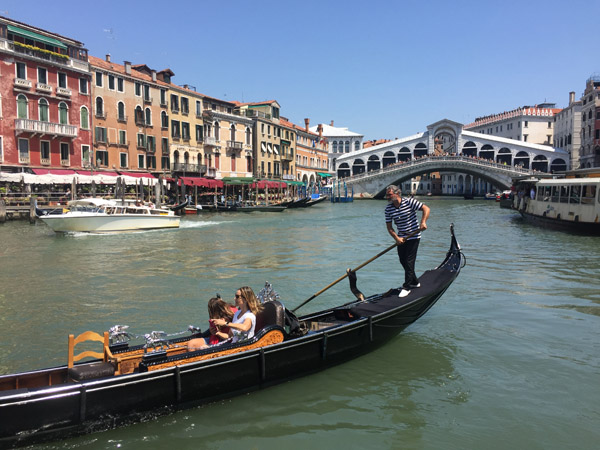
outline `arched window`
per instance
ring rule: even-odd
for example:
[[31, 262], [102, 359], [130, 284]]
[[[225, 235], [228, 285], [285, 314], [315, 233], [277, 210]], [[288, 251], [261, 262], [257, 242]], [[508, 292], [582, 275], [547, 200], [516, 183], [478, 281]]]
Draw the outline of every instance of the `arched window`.
[[119, 102], [117, 106], [118, 106], [118, 120], [123, 121], [125, 120], [125, 105], [123, 102]]
[[345, 153], [349, 153], [350, 151], [350, 143], [351, 142], [347, 141], [345, 143]]
[[59, 123], [62, 124], [68, 124], [68, 108], [66, 103], [65, 102], [61, 102], [60, 104], [59, 102]]
[[215, 122], [214, 125], [214, 136], [217, 141], [221, 140], [220, 139], [220, 126], [218, 122]]
[[135, 109], [135, 123], [139, 125], [143, 125], [144, 123], [144, 115], [141, 107], [138, 104]]
[[103, 117], [104, 115], [103, 100], [101, 97], [97, 97], [96, 100], [96, 116], [99, 117]]
[[354, 146], [354, 150], [357, 151], [360, 149], [360, 145], [358, 139], [356, 142], [355, 140]]
[[251, 132], [250, 128], [247, 128], [246, 131], [246, 143], [247, 145], [251, 145]]
[[145, 111], [145, 124], [148, 125], [152, 125], [152, 117], [150, 108], [146, 108]]
[[18, 118], [27, 119], [28, 117], [28, 101], [26, 96], [20, 93], [17, 97], [17, 116]]
[[184, 162], [185, 164], [189, 164], [189, 154], [190, 153], [186, 152], [184, 154]]
[[88, 107], [82, 106], [80, 112], [80, 125], [82, 129], [89, 129], [89, 112], [87, 108]]
[[161, 115], [161, 127], [164, 128], [168, 128], [168, 116], [166, 112], [162, 110]]
[[230, 128], [230, 139], [231, 141], [235, 141], [236, 129], [235, 124], [232, 124]]
[[333, 141], [332, 145], [332, 149], [333, 153], [337, 153], [337, 147], [338, 149], [337, 141]]
[[177, 164], [179, 163], [179, 151], [177, 150], [175, 150], [173, 155], [174, 159], [174, 163]]
[[49, 120], [49, 105], [47, 100], [43, 98], [41, 99], [40, 99], [38, 103], [39, 111], [39, 121], [48, 122]]

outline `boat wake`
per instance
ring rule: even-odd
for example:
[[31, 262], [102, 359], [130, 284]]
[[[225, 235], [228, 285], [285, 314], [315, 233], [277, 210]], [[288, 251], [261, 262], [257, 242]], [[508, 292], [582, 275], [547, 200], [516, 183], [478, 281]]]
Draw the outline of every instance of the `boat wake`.
[[217, 225], [221, 222], [211, 221], [189, 221], [185, 220], [187, 221], [181, 221], [180, 224], [180, 228], [186, 229], [195, 228], [202, 228], [204, 227]]

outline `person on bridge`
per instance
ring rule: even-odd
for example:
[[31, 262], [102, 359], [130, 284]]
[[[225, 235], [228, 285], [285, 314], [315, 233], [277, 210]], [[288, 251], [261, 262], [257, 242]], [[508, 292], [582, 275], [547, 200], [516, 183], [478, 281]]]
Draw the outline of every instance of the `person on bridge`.
[[[430, 214], [430, 208], [414, 198], [402, 198], [400, 188], [395, 185], [391, 185], [386, 188], [386, 197], [389, 202], [385, 209], [385, 219], [388, 232], [397, 243], [398, 245], [397, 249], [400, 262], [405, 271], [405, 281], [399, 296], [406, 297], [412, 289], [420, 287], [418, 280], [415, 273], [415, 264], [421, 235], [420, 231], [427, 229], [427, 220]], [[417, 211], [422, 211], [422, 215], [420, 225], [417, 218]], [[392, 222], [396, 223], [397, 231], [394, 230]]]

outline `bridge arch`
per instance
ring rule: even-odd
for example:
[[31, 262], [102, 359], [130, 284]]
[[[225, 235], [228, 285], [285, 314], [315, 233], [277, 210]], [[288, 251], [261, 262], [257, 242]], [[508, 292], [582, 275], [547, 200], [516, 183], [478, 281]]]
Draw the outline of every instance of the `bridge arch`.
[[477, 156], [477, 147], [475, 143], [471, 141], [467, 141], [464, 145], [461, 152], [463, 155], [468, 156], [474, 157]]
[[408, 161], [412, 159], [412, 155], [411, 150], [407, 147], [403, 147], [399, 150], [398, 157], [398, 162], [403, 162]]
[[514, 158], [514, 162], [515, 166], [519, 166], [520, 165], [524, 168], [528, 169], [530, 166], [530, 156], [527, 152], [523, 151], [519, 151], [515, 156]]
[[376, 155], [371, 155], [368, 160], [367, 163], [367, 171], [379, 170], [381, 167], [381, 163], [378, 156]]
[[489, 144], [486, 144], [481, 147], [481, 149], [479, 153], [479, 157], [482, 159], [495, 160], [494, 155], [495, 157], [495, 154], [493, 146]]
[[552, 162], [550, 166], [550, 172], [553, 173], [559, 171], [566, 171], [567, 167], [566, 162], [561, 158], [557, 158], [552, 161]]
[[548, 172], [548, 159], [543, 155], [538, 155], [536, 156], [535, 156], [531, 165], [531, 168], [538, 171], [543, 172]]
[[387, 166], [396, 162], [396, 158], [393, 152], [392, 151], [388, 151], [384, 153], [382, 160], [383, 167], [387, 167]]
[[427, 155], [428, 151], [426, 144], [422, 143], [418, 143], [415, 147], [414, 152], [414, 158], [422, 157]]
[[348, 163], [344, 162], [345, 163], [341, 163], [338, 169], [337, 173], [337, 177], [340, 178], [345, 178], [350, 176], [351, 174], [351, 170]]
[[361, 174], [359, 173], [364, 173], [366, 168], [365, 165], [364, 161], [361, 159], [355, 159], [353, 163], [352, 170], [352, 175]]
[[497, 155], [496, 158], [496, 162], [501, 163], [507, 164], [508, 165], [512, 165], [512, 154], [511, 150], [505, 147], [504, 147], [499, 150]]

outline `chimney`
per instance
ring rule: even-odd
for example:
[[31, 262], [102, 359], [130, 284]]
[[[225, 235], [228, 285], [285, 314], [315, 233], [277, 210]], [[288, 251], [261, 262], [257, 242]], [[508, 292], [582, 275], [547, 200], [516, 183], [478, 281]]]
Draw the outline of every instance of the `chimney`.
[[319, 137], [322, 138], [322, 134], [323, 130], [322, 124], [318, 124], [317, 130], [319, 134]]
[[156, 70], [153, 70], [151, 71], [152, 81], [156, 82], [157, 80], [157, 74]]
[[126, 74], [131, 75], [131, 62], [127, 61], [124, 61], [125, 71]]
[[308, 133], [309, 129], [310, 118], [309, 120], [309, 118], [305, 118], [304, 120], [305, 124], [305, 129]]
[[569, 93], [569, 106], [573, 104], [575, 100], [575, 93], [576, 92], [572, 91], [570, 92]]
[[334, 120], [331, 120], [330, 126], [333, 127], [334, 125]]
[[110, 63], [111, 61], [111, 56], [110, 54], [106, 54], [106, 62]]

